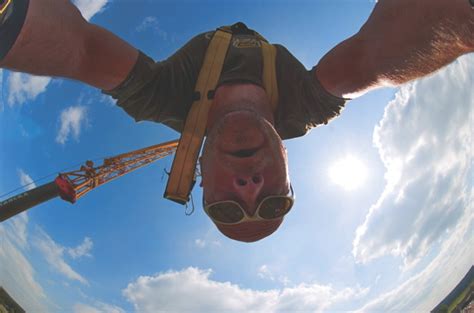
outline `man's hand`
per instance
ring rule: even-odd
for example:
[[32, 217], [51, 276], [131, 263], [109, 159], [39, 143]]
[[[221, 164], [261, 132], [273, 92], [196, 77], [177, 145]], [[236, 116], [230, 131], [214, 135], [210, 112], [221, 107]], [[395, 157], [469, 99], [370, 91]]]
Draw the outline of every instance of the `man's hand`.
[[448, 64], [461, 55], [470, 52], [474, 51], [474, 12], [468, 0], [380, 0], [376, 5], [370, 17], [357, 34], [338, 45], [322, 58], [317, 67], [316, 74], [323, 86], [334, 95], [353, 98], [378, 87], [398, 85], [431, 73]]
[[4, 67], [14, 70], [39, 75], [57, 76], [75, 79], [104, 90], [110, 90], [123, 81], [133, 66], [138, 56], [138, 51], [127, 43], [108, 31], [85, 21], [78, 9], [68, 0], [30, 0], [25, 22], [21, 31], [12, 48], [0, 63], [0, 67]]

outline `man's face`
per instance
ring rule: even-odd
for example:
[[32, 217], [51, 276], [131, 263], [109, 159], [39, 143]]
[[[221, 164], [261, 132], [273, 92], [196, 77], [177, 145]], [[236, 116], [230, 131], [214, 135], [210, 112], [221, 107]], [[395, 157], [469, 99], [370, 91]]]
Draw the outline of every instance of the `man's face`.
[[[248, 216], [253, 216], [260, 202], [267, 196], [287, 194], [289, 189], [286, 151], [283, 146], [280, 138], [271, 124], [254, 112], [246, 110], [240, 110], [228, 113], [215, 124], [209, 132], [205, 143], [201, 162], [202, 182], [204, 197], [206, 203], [228, 200], [232, 200], [238, 202], [246, 212]], [[236, 239], [232, 234], [234, 230], [238, 232], [239, 240], [248, 241], [255, 241], [273, 232], [282, 221], [278, 220], [270, 222], [262, 221], [242, 223], [238, 227], [220, 225], [216, 223], [217, 227], [227, 235]]]

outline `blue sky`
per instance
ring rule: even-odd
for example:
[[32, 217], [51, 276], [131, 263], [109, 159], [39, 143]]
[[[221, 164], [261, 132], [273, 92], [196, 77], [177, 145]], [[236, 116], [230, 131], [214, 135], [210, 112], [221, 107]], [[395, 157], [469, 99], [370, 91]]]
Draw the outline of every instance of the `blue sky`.
[[[379, 90], [349, 102], [341, 117], [299, 139], [287, 141], [290, 174], [297, 196], [297, 203], [277, 233], [257, 243], [247, 244], [231, 241], [220, 234], [198, 206], [192, 216], [186, 216], [183, 207], [162, 199], [165, 183], [162, 172], [171, 165], [171, 158], [165, 159], [93, 191], [73, 205], [57, 199], [37, 207], [0, 225], [0, 283], [29, 312], [212, 312], [358, 311], [362, 312], [409, 311], [427, 312], [440, 302], [470, 268], [473, 259], [472, 157], [471, 153], [474, 55], [467, 55], [431, 76], [394, 89]], [[74, 81], [31, 76], [0, 69], [0, 194], [51, 173], [77, 167], [86, 160], [109, 156], [177, 138], [179, 134], [159, 124], [135, 122], [97, 90]], [[195, 34], [241, 20], [273, 42], [285, 45], [307, 68], [311, 68], [334, 45], [356, 32], [369, 15], [374, 5], [374, 1], [243, 1], [238, 4], [228, 1], [140, 1], [74, 0], [85, 17], [117, 34], [157, 60], [166, 58]], [[351, 169], [365, 168], [365, 179], [352, 189], [336, 183], [329, 172], [342, 166], [348, 157], [356, 160]], [[195, 187], [194, 198], [199, 200], [202, 192]]]

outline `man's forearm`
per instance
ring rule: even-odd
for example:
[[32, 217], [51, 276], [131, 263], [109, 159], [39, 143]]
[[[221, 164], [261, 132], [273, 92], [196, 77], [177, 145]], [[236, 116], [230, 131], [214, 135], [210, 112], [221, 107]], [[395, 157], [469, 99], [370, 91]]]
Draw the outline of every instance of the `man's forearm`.
[[380, 0], [368, 20], [357, 34], [337, 46], [322, 58], [317, 67], [316, 74], [323, 85], [330, 92], [337, 96], [356, 97], [374, 88], [398, 85], [431, 73], [451, 62], [462, 54], [474, 51], [474, 11], [467, 0]]
[[84, 20], [78, 9], [67, 0], [30, 0], [25, 22], [21, 31], [13, 46], [4, 59], [0, 62], [0, 66], [14, 70], [33, 74], [64, 77], [82, 81], [97, 88], [108, 90], [113, 88], [123, 81], [133, 66], [138, 55], [138, 51], [127, 43], [108, 31]]
[[78, 79], [88, 84], [104, 90], [110, 90], [119, 85], [125, 79], [135, 63], [138, 57], [138, 50], [134, 48], [126, 42], [122, 40], [118, 37], [105, 29], [92, 24], [88, 24], [88, 30], [86, 34], [84, 54], [82, 58]]

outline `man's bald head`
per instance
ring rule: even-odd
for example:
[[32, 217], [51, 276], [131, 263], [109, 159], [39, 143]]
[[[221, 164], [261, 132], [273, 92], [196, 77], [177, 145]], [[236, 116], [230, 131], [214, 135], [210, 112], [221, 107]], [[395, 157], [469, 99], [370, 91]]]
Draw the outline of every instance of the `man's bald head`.
[[[274, 119], [268, 98], [264, 90], [259, 86], [249, 84], [221, 85], [216, 91], [207, 126], [207, 134], [200, 163], [201, 167], [203, 195], [206, 204], [230, 200], [239, 204], [249, 218], [253, 218], [261, 201], [268, 196], [287, 195], [290, 188], [288, 175], [286, 150], [283, 146], [281, 138], [273, 127]], [[282, 224], [282, 219], [268, 221], [247, 221], [233, 225], [223, 225], [214, 221], [219, 230], [228, 237], [237, 240], [248, 242], [256, 241], [273, 233]]]

